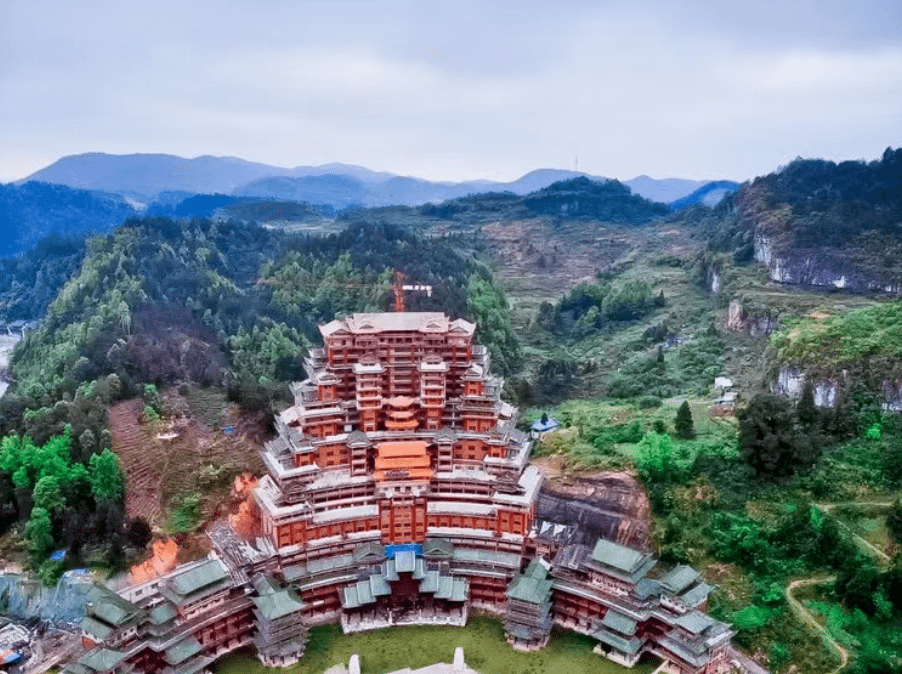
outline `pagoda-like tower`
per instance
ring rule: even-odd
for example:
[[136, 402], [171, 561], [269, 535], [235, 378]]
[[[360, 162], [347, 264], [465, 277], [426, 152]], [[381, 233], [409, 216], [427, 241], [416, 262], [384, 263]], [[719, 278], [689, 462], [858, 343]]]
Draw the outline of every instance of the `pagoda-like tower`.
[[475, 324], [436, 313], [399, 313], [358, 314], [320, 326], [324, 347], [312, 350], [305, 362], [306, 381], [292, 385], [295, 403], [276, 418], [277, 438], [266, 445], [263, 457], [269, 472], [255, 492], [264, 531], [286, 563], [348, 553], [363, 543], [414, 544], [437, 538], [459, 545], [520, 554], [533, 519], [541, 478], [536, 468], [527, 465], [530, 446], [527, 436], [514, 428], [516, 410], [499, 399], [503, 381], [489, 374], [489, 355], [485, 347], [474, 345]]

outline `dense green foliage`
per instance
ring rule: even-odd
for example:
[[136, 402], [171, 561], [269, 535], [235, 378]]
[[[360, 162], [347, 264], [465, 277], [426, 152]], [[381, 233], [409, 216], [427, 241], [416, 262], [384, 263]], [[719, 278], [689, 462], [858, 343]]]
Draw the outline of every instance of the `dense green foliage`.
[[784, 398], [768, 395], [760, 395], [753, 398], [745, 409], [739, 413], [739, 444], [747, 461], [757, 473], [772, 476], [783, 476], [791, 474], [797, 469], [810, 467], [817, 458], [817, 448], [812, 442], [810, 437], [800, 429], [792, 404]]
[[[418, 207], [393, 207], [371, 210], [370, 217], [374, 214], [392, 218], [423, 222], [433, 219], [468, 224], [542, 216], [553, 218], [558, 222], [585, 219], [633, 225], [642, 225], [671, 212], [667, 205], [650, 201], [632, 193], [628, 187], [615, 180], [598, 181], [581, 177], [557, 182], [522, 197], [510, 192], [492, 192], [451, 199], [438, 204], [428, 204]], [[353, 221], [366, 211], [342, 213], [341, 218]]]
[[[730, 621], [738, 632], [735, 642], [746, 648], [767, 649], [770, 667], [777, 671], [803, 661], [811, 671], [830, 669], [825, 653], [816, 655], [820, 640], [808, 633], [787, 608], [782, 589], [794, 578], [835, 573], [837, 579], [821, 607], [832, 616], [837, 636], [853, 652], [852, 672], [869, 673], [895, 671], [902, 649], [897, 636], [902, 625], [902, 557], [898, 556], [886, 567], [824, 506], [816, 505], [811, 499], [850, 500], [863, 489], [883, 490], [899, 486], [899, 472], [895, 467], [902, 438], [902, 424], [895, 415], [885, 415], [870, 405], [857, 403], [846, 406], [847, 427], [859, 429], [861, 439], [849, 442], [829, 434], [832, 413], [807, 410], [801, 401], [794, 407], [784, 399], [762, 396], [753, 399], [741, 416], [737, 441], [741, 451], [733, 454], [692, 446], [701, 444], [705, 438], [683, 444], [684, 457], [666, 435], [646, 433], [635, 460], [651, 496], [658, 524], [657, 538], [661, 555], [666, 560], [705, 565], [715, 562], [732, 569], [727, 592], [714, 594], [711, 609], [715, 616]], [[893, 531], [896, 506], [886, 512], [887, 529]]]
[[664, 305], [663, 289], [657, 296], [653, 296], [651, 288], [645, 281], [631, 281], [616, 286], [605, 283], [582, 283], [568, 293], [555, 305], [546, 302], [541, 305], [537, 321], [540, 326], [557, 334], [582, 337], [603, 328], [611, 322], [628, 321], [640, 318], [654, 309]]
[[676, 412], [674, 423], [675, 433], [678, 438], [685, 439], [692, 439], [695, 435], [694, 424], [691, 411], [688, 402], [684, 400]]
[[631, 193], [630, 189], [616, 180], [601, 182], [584, 177], [558, 182], [532, 193], [523, 199], [526, 207], [532, 213], [572, 218], [577, 217], [588, 217], [602, 221], [641, 224], [660, 216], [665, 215], [671, 211], [665, 204], [655, 203]]
[[798, 366], [814, 373], [835, 374], [839, 369], [853, 366], [862, 373], [871, 370], [878, 376], [891, 376], [896, 374], [902, 353], [902, 302], [888, 302], [876, 306], [842, 312], [824, 319], [806, 318], [796, 320], [771, 336], [771, 344], [775, 359]]
[[[392, 228], [358, 226], [327, 238], [296, 237], [240, 223], [199, 220], [183, 223], [162, 219], [133, 220], [106, 238], [92, 240], [80, 273], [68, 283], [50, 307], [41, 329], [29, 335], [15, 354], [13, 370], [19, 383], [14, 394], [24, 398], [26, 406], [48, 405], [65, 394], [73, 395], [79, 386], [114, 372], [126, 392], [139, 382], [166, 384], [185, 378], [206, 384], [227, 382], [237, 397], [258, 401], [276, 394], [273, 382], [298, 376], [299, 355], [317, 335], [316, 324], [343, 312], [386, 309], [389, 277], [393, 268], [434, 286], [433, 298], [414, 296], [408, 301], [413, 309], [445, 310], [454, 315], [467, 315], [469, 280], [477, 268], [459, 256], [444, 240], [425, 240]], [[476, 321], [489, 337], [500, 336], [507, 351], [512, 344], [506, 309], [485, 269], [477, 289], [494, 297], [495, 310], [482, 312]]]
[[135, 213], [122, 197], [92, 191], [73, 189], [63, 186], [37, 182], [28, 182], [21, 185], [0, 184], [0, 258], [15, 255], [34, 247], [42, 238], [54, 236], [70, 236], [79, 234], [108, 231]]
[[743, 263], [752, 260], [755, 235], [766, 236], [775, 254], [785, 255], [801, 249], [831, 265], [860, 271], [875, 280], [898, 279], [902, 276], [902, 247], [898, 235], [902, 228], [902, 149], [887, 149], [879, 161], [845, 161], [838, 164], [831, 161], [797, 159], [782, 169], [744, 185], [712, 209], [693, 207], [681, 213], [684, 221], [696, 227], [710, 249], [731, 253], [735, 261]]
[[36, 565], [42, 563], [54, 547], [63, 547], [71, 553], [73, 563], [79, 563], [83, 546], [102, 546], [107, 554], [118, 559], [128, 531], [130, 541], [146, 545], [147, 541], [140, 531], [147, 526], [138, 520], [126, 523], [123, 509], [124, 483], [117, 457], [107, 448], [81, 461], [73, 455], [70, 429], [39, 446], [28, 438], [11, 435], [4, 438], [0, 447], [0, 526], [4, 530], [17, 521], [25, 522], [23, 532]]
[[0, 320], [12, 321], [41, 319], [61, 288], [79, 268], [85, 253], [84, 239], [79, 237], [64, 238], [56, 236], [40, 240], [35, 247], [18, 256], [0, 260]]

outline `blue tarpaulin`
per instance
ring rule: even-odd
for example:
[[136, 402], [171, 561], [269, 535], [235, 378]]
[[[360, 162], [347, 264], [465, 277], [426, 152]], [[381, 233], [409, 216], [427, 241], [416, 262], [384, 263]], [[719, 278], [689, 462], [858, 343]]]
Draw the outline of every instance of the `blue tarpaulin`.
[[19, 652], [9, 649], [5, 650], [0, 650], [0, 665], [7, 665], [15, 663], [21, 660], [23, 656]]
[[387, 558], [393, 559], [398, 552], [404, 552], [409, 551], [414, 553], [418, 557], [422, 556], [422, 544], [410, 543], [408, 544], [404, 544], [386, 545], [384, 548], [384, 552]]

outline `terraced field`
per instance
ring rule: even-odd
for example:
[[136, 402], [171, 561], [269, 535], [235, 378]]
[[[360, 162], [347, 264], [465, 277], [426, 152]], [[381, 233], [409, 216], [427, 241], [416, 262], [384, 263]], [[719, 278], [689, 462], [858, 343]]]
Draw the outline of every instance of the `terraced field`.
[[238, 411], [226, 404], [224, 397], [216, 391], [190, 392], [187, 400], [173, 392], [163, 393], [168, 416], [158, 421], [142, 421], [143, 401], [136, 399], [121, 402], [111, 408], [109, 417], [114, 451], [119, 457], [126, 477], [126, 509], [129, 517], [142, 516], [155, 527], [164, 528], [172, 511], [185, 497], [195, 494], [200, 496], [200, 525], [224, 516], [232, 506], [230, 493], [232, 481], [237, 474], [244, 472], [261, 473], [262, 463], [259, 457], [261, 431], [244, 419], [239, 420]]

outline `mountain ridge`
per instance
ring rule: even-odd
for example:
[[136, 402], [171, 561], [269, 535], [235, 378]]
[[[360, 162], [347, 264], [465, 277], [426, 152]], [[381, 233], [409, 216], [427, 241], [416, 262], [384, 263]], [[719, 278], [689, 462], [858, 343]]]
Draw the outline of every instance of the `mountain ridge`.
[[[354, 179], [363, 186], [361, 206], [404, 205], [420, 205], [490, 191], [510, 191], [522, 196], [560, 181], [584, 176], [597, 181], [608, 181], [607, 177], [590, 175], [583, 172], [549, 168], [535, 169], [512, 181], [504, 182], [480, 179], [468, 181], [431, 181], [420, 178], [373, 170], [362, 166], [335, 162], [318, 166], [301, 165], [289, 168], [255, 162], [232, 156], [218, 157], [209, 155], [187, 158], [165, 153], [139, 153], [116, 155], [99, 152], [65, 156], [13, 184], [20, 185], [32, 181], [60, 184], [73, 188], [116, 193], [144, 202], [151, 202], [162, 192], [185, 191], [200, 194], [215, 193], [292, 198], [339, 207], [356, 201], [348, 196], [320, 202], [316, 190], [305, 190], [304, 179], [328, 175], [336, 175]], [[643, 175], [621, 182], [640, 196], [665, 203], [686, 196], [707, 182], [676, 178], [654, 179]], [[289, 178], [302, 181], [294, 184], [281, 182], [289, 193], [278, 193], [263, 181]], [[249, 194], [249, 190], [263, 190], [265, 194]]]

